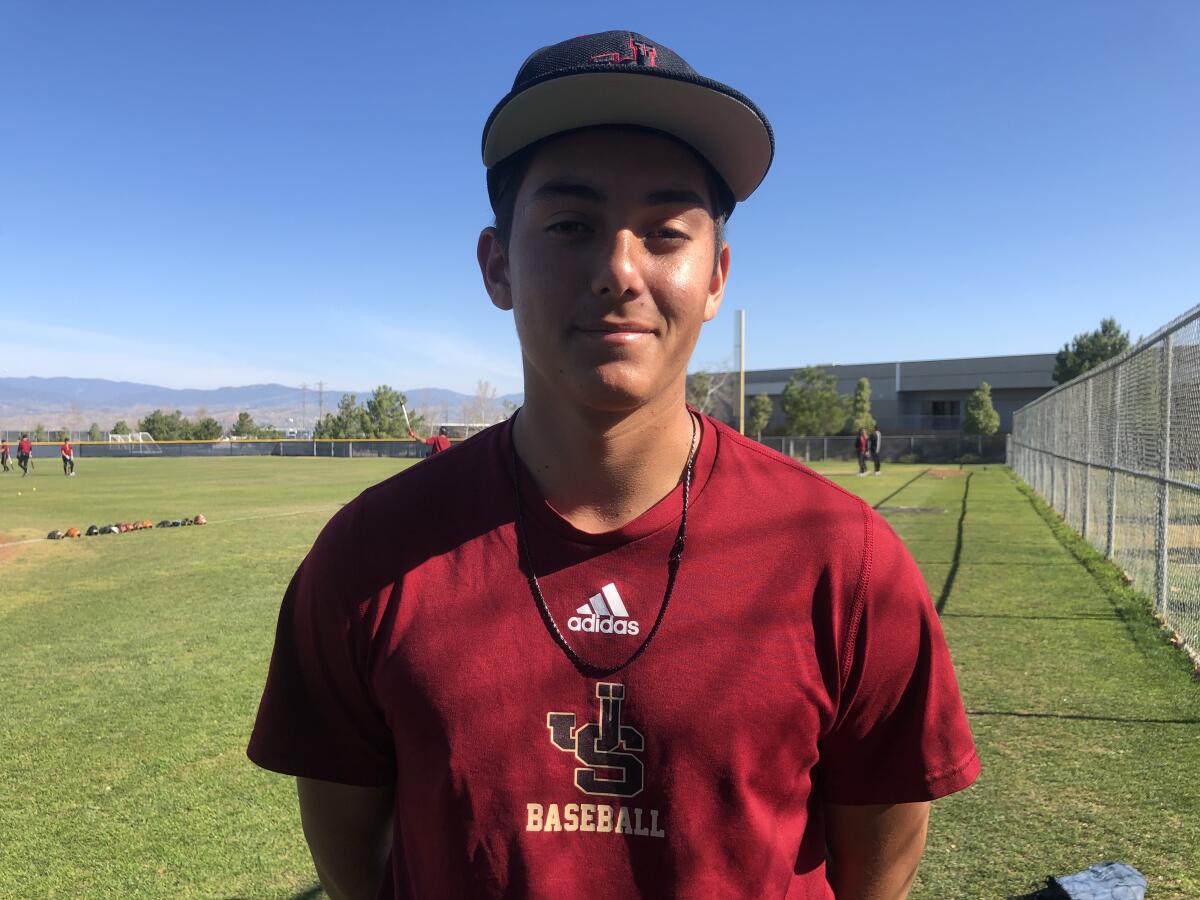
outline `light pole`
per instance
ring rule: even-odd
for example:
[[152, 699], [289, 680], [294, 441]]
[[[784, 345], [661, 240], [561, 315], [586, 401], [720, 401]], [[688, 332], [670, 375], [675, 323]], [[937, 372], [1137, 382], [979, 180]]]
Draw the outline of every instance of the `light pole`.
[[739, 433], [745, 435], [745, 309], [737, 310], [738, 333], [737, 337], [738, 353], [738, 425]]

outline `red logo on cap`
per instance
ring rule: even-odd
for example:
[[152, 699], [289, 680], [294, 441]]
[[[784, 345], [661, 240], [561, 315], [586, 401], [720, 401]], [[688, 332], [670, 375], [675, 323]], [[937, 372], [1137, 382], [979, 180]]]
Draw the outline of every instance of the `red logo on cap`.
[[621, 51], [614, 51], [593, 56], [590, 62], [601, 63], [609, 63], [615, 65], [637, 65], [649, 67], [656, 67], [657, 59], [657, 51], [655, 47], [642, 41], [635, 41], [634, 36], [630, 35], [628, 42], [628, 55]]

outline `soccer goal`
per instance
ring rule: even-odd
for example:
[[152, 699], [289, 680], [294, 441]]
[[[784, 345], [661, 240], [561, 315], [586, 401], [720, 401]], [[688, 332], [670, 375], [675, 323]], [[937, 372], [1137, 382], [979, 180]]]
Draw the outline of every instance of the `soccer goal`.
[[126, 434], [109, 434], [109, 444], [124, 445], [124, 451], [130, 455], [162, 455], [162, 450], [156, 443], [150, 433], [143, 431]]

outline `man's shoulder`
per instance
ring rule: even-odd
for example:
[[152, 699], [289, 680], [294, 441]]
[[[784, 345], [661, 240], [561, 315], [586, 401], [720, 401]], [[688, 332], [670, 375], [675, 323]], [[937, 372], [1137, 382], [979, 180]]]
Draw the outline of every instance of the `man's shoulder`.
[[502, 499], [511, 493], [502, 463], [500, 426], [494, 426], [442, 452], [430, 456], [361, 492], [338, 511], [322, 531], [313, 551], [319, 555], [366, 562], [383, 557], [398, 562], [464, 541], [491, 528], [504, 506]]
[[800, 462], [743, 435], [721, 422], [711, 420], [717, 429], [720, 445], [717, 470], [725, 477], [737, 482], [736, 490], [745, 498], [744, 502], [760, 508], [791, 508], [830, 515], [847, 514], [860, 518], [870, 513], [870, 507], [858, 496]]

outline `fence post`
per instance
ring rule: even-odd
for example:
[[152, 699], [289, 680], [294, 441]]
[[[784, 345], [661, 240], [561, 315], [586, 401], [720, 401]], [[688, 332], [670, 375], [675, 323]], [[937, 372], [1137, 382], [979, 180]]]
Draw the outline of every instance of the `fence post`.
[[1105, 553], [1107, 558], [1112, 559], [1115, 551], [1115, 534], [1117, 471], [1120, 417], [1119, 410], [1121, 373], [1123, 368], [1118, 364], [1113, 370], [1114, 375], [1111, 396], [1112, 400], [1110, 413], [1112, 424], [1112, 435], [1109, 471], [1109, 489], [1107, 519], [1106, 548]]
[[1172, 334], [1168, 333], [1164, 340], [1163, 377], [1162, 401], [1163, 407], [1163, 416], [1160, 500], [1157, 533], [1157, 579], [1156, 608], [1161, 615], [1166, 614], [1169, 590], [1168, 552], [1169, 546], [1169, 491], [1171, 439], [1171, 421], [1173, 350]]
[[822, 461], [828, 460], [828, 436], [822, 438]]
[[1081, 535], [1087, 541], [1089, 533], [1090, 505], [1090, 490], [1092, 451], [1091, 431], [1092, 419], [1092, 399], [1094, 379], [1090, 378], [1086, 383], [1085, 428], [1083, 439], [1085, 448], [1085, 461], [1082, 503], [1082, 520]]
[[1051, 452], [1044, 454], [1048, 459], [1048, 465], [1050, 470], [1049, 485], [1049, 503], [1052, 509], [1057, 509], [1057, 467], [1058, 463], [1057, 459], [1053, 454], [1053, 448], [1055, 444], [1052, 438], [1051, 443]]

